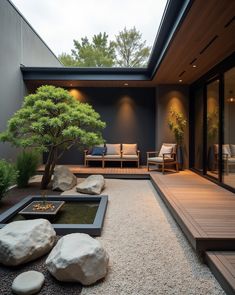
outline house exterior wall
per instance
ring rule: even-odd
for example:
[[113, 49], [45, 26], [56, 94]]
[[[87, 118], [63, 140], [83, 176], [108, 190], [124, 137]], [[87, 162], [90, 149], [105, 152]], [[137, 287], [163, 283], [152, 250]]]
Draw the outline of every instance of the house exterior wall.
[[[103, 132], [103, 137], [107, 143], [137, 143], [140, 151], [141, 161], [142, 164], [146, 164], [146, 152], [155, 149], [155, 88], [81, 88], [79, 89], [71, 89], [70, 92], [74, 97], [80, 101], [89, 103], [100, 115], [102, 120], [106, 123], [106, 127]], [[84, 164], [83, 154], [83, 150], [78, 150], [77, 148], [73, 148], [64, 154], [64, 155], [60, 162], [62, 164]], [[128, 163], [128, 165], [136, 165], [136, 163]], [[120, 166], [120, 162], [115, 164]]]
[[169, 114], [170, 109], [172, 108], [177, 111], [183, 113], [187, 121], [187, 125], [185, 129], [183, 149], [184, 164], [184, 168], [188, 168], [189, 164], [188, 157], [189, 159], [189, 113], [188, 115], [189, 109], [189, 87], [184, 85], [158, 85], [156, 88], [156, 119], [155, 123], [156, 129], [156, 149], [159, 150], [163, 142], [170, 143], [174, 143], [175, 141], [174, 135], [173, 135], [168, 126]]
[[[24, 97], [27, 93], [20, 69], [20, 65], [29, 66], [54, 66], [58, 67], [62, 66], [56, 57], [42, 40], [22, 16], [12, 4], [7, 0], [1, 0], [0, 3], [0, 79], [0, 132], [5, 130], [8, 119], [17, 111], [21, 105]], [[10, 159], [14, 159], [16, 154], [16, 149], [12, 148], [8, 143], [0, 143], [0, 158]]]

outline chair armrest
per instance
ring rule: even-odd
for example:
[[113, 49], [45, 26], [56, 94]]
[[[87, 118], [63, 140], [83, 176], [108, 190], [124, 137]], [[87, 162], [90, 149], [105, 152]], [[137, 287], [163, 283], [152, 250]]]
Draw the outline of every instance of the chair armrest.
[[87, 155], [89, 150], [84, 150], [84, 154]]
[[151, 152], [147, 152], [147, 156], [149, 156], [151, 154], [158, 154], [160, 152], [158, 151], [149, 151]]
[[139, 158], [140, 152], [140, 150], [137, 150], [137, 155]]

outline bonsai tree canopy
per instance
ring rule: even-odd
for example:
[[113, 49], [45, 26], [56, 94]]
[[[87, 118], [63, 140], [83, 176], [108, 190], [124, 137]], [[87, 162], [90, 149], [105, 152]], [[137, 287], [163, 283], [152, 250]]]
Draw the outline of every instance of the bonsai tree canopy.
[[51, 86], [42, 86], [37, 89], [36, 94], [31, 94], [25, 97], [22, 107], [18, 110], [8, 122], [7, 130], [0, 134], [0, 140], [4, 142], [7, 141], [18, 147], [28, 147], [35, 148], [44, 152], [48, 152], [48, 157], [45, 165], [45, 169], [40, 188], [45, 189], [48, 185], [51, 179], [57, 161], [61, 158], [65, 151], [70, 149], [73, 146], [90, 146], [103, 143], [101, 131], [105, 127], [105, 123], [100, 120], [100, 116], [89, 104], [79, 102], [72, 97], [67, 90]]

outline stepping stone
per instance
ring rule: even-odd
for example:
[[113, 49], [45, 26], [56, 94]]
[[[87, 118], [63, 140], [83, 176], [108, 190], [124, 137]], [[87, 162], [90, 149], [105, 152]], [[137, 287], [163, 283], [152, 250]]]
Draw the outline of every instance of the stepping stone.
[[42, 287], [45, 279], [43, 274], [39, 272], [35, 271], [28, 271], [22, 273], [15, 278], [12, 285], [12, 289], [13, 293], [20, 295], [28, 295], [38, 293]]

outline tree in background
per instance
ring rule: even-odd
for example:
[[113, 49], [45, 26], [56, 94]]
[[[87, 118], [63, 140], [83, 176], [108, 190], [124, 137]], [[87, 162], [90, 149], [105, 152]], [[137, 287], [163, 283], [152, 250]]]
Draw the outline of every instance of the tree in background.
[[116, 41], [108, 41], [108, 36], [105, 32], [94, 35], [91, 43], [87, 37], [81, 38], [81, 42], [74, 40], [74, 48], [71, 55], [70, 54], [62, 53], [59, 57], [60, 61], [66, 66], [83, 67], [115, 67], [113, 66], [122, 67], [146, 67], [150, 53], [150, 47], [146, 46], [146, 41], [142, 41], [142, 35], [135, 27], [129, 30], [125, 28], [116, 37]]
[[76, 62], [78, 67], [112, 67], [114, 64], [115, 55], [115, 51], [114, 42], [108, 40], [108, 35], [104, 32], [103, 34], [99, 33], [98, 35], [94, 35], [91, 43], [87, 37], [81, 38], [81, 42], [74, 40], [74, 48], [72, 51], [72, 57]]
[[121, 67], [145, 67], [147, 64], [150, 53], [150, 47], [146, 46], [146, 41], [142, 41], [142, 34], [138, 31], [137, 31], [135, 27], [129, 30], [125, 27], [123, 31], [119, 32], [119, 33], [116, 37], [115, 45], [116, 53], [116, 64]]
[[48, 155], [40, 188], [45, 189], [48, 185], [51, 179], [57, 161], [61, 158], [65, 151], [76, 145], [82, 145], [91, 146], [103, 143], [101, 132], [105, 125], [100, 119], [100, 115], [89, 105], [75, 100], [66, 90], [52, 86], [42, 86], [37, 89], [36, 94], [31, 94], [25, 97], [22, 107], [18, 110], [8, 122], [8, 126], [6, 131], [0, 134], [0, 140], [10, 142], [14, 145], [22, 148], [31, 147], [48, 153]]
[[79, 66], [78, 65], [77, 61], [73, 58], [73, 56], [66, 53], [63, 53], [59, 55], [58, 58], [64, 66], [73, 67]]

